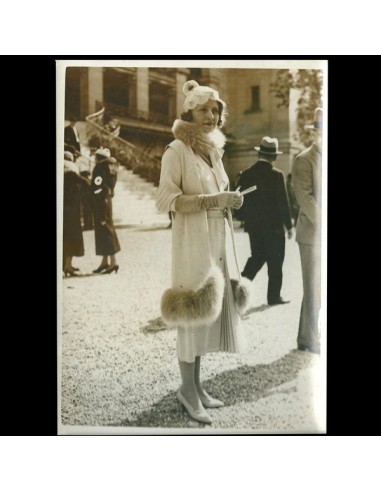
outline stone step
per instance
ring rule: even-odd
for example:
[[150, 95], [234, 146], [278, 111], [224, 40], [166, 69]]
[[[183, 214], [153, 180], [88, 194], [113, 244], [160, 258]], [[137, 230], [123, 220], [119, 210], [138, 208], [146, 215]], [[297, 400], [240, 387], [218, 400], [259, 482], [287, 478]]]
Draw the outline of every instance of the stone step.
[[121, 167], [118, 171], [118, 180], [115, 189], [113, 201], [113, 216], [115, 227], [167, 227], [170, 223], [168, 214], [162, 214], [157, 211], [156, 206], [156, 201], [157, 187], [156, 187], [131, 171]]

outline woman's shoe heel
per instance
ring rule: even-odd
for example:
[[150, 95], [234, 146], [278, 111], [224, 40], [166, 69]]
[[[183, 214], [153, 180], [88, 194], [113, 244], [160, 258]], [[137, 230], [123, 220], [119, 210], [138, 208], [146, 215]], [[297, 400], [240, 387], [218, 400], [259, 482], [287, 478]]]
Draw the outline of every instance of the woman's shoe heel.
[[104, 274], [109, 274], [113, 272], [114, 270], [116, 274], [117, 272], [118, 274], [119, 266], [120, 265], [112, 265], [114, 266], [110, 266], [101, 273]]
[[105, 270], [109, 268], [110, 266], [107, 264], [103, 265], [100, 265], [97, 269], [93, 270], [93, 273], [100, 273]]
[[179, 403], [182, 408], [184, 408], [190, 417], [199, 422], [206, 424], [211, 424], [212, 420], [205, 410], [204, 407], [200, 407], [202, 408], [198, 410], [193, 409], [191, 406], [184, 397], [179, 389], [177, 393], [177, 398]]

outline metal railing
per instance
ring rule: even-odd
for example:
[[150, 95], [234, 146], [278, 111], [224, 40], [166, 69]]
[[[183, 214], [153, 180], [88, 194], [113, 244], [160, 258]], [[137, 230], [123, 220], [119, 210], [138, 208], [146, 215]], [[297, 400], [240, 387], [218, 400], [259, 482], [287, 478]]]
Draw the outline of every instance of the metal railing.
[[156, 123], [171, 127], [173, 123], [174, 117], [162, 112], [155, 112], [151, 110], [147, 111], [138, 111], [122, 105], [111, 103], [107, 103], [107, 110], [111, 112], [113, 115], [121, 117], [130, 118], [135, 120], [146, 121], [152, 123]]
[[139, 147], [125, 140], [119, 136], [120, 127], [118, 126], [112, 130], [103, 125], [105, 110], [104, 106], [101, 110], [89, 115], [85, 118], [88, 125], [88, 141], [90, 147], [105, 147], [109, 148], [112, 156], [115, 157], [120, 164], [149, 181], [157, 185], [159, 181], [161, 163], [160, 159], [147, 155], [147, 150]]

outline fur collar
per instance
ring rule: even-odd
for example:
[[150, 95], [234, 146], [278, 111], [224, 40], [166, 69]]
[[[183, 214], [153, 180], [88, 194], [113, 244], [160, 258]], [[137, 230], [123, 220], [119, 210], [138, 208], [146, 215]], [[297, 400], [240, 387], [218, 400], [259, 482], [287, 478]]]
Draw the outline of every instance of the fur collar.
[[79, 170], [77, 164], [71, 161], [64, 160], [64, 172], [73, 172], [77, 174], [79, 174]]
[[217, 128], [210, 133], [203, 132], [198, 126], [193, 123], [178, 119], [173, 123], [172, 131], [176, 139], [183, 141], [187, 145], [191, 146], [194, 151], [202, 155], [208, 155], [215, 149], [222, 149], [226, 142], [226, 138], [222, 132]]

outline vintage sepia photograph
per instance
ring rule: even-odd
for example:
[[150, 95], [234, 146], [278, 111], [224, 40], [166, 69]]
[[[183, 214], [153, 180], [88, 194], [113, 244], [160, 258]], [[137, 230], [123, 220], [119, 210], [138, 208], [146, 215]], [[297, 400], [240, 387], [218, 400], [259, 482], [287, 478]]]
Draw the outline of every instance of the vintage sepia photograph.
[[327, 180], [328, 62], [324, 60], [56, 60], [57, 88], [57, 189], [58, 435], [274, 434], [326, 434], [327, 334]]

